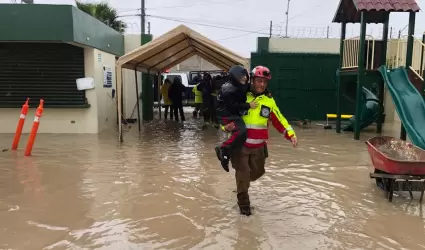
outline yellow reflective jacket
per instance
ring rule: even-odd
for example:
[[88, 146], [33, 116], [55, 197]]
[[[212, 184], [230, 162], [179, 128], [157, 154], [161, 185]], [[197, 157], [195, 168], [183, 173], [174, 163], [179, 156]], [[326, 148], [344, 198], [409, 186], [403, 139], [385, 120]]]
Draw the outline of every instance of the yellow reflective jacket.
[[168, 83], [164, 83], [161, 87], [160, 89], [162, 97], [164, 101], [164, 105], [172, 105], [172, 102], [169, 97], [168, 94], [169, 87], [172, 86]]
[[193, 86], [192, 92], [194, 93], [195, 97], [195, 103], [203, 103], [202, 94], [202, 92], [197, 89], [197, 88], [199, 84], [197, 84], [194, 88]]
[[[255, 100], [259, 105], [254, 109], [249, 109], [247, 113], [242, 117], [244, 121], [247, 128], [247, 139], [244, 146], [251, 147], [259, 147], [263, 146], [266, 142], [268, 138], [268, 126], [269, 120], [273, 126], [289, 140], [296, 135], [293, 129], [286, 119], [282, 114], [277, 106], [275, 101], [273, 98], [263, 94], [255, 97], [250, 91], [247, 95], [247, 103], [251, 102]], [[223, 131], [225, 126], [222, 126]]]

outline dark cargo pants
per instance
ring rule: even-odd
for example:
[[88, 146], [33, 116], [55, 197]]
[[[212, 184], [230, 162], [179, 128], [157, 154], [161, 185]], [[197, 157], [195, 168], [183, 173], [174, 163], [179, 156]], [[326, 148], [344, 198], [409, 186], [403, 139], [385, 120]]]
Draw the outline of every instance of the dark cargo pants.
[[231, 160], [232, 166], [236, 171], [235, 175], [237, 190], [238, 205], [250, 205], [248, 190], [250, 186], [250, 182], [254, 181], [258, 179], [265, 174], [265, 160], [267, 156], [267, 148], [263, 147], [259, 148], [250, 148], [243, 146], [240, 150], [236, 150]]

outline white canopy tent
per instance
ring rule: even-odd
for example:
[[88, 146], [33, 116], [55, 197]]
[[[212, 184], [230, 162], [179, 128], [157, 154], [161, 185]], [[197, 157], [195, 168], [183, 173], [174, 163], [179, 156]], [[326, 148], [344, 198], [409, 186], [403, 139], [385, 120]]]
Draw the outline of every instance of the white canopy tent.
[[[165, 70], [177, 65], [195, 55], [197, 55], [222, 69], [227, 71], [234, 65], [242, 65], [247, 68], [249, 63], [246, 58], [240, 56], [198, 33], [183, 25], [180, 25], [161, 36], [119, 58], [116, 63], [117, 81], [118, 111], [119, 129], [119, 140], [123, 142], [122, 129], [122, 83], [122, 69], [124, 68], [146, 73], [151, 74], [153, 73], [159, 76], [158, 84], [160, 80], [160, 74]], [[139, 100], [138, 90], [136, 90], [137, 100]], [[138, 89], [137, 84], [137, 77], [136, 80], [136, 89]], [[138, 121], [140, 128], [140, 117]]]

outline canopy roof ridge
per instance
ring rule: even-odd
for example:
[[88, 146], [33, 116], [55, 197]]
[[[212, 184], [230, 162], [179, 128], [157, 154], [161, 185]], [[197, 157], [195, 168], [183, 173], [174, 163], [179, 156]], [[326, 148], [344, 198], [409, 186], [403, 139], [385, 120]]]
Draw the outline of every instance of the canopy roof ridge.
[[163, 69], [172, 67], [193, 56], [197, 55], [224, 70], [227, 70], [236, 63], [248, 67], [248, 60], [224, 47], [216, 42], [211, 40], [199, 33], [191, 29], [184, 25], [180, 25], [175, 28], [162, 35], [148, 43], [140, 47], [129, 52], [117, 60], [117, 66], [129, 69], [134, 69], [145, 72], [161, 72]]

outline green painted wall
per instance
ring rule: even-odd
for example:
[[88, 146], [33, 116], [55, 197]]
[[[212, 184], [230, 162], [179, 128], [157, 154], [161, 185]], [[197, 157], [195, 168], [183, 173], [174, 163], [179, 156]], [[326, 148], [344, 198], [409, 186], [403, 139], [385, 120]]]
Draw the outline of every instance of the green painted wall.
[[[258, 65], [263, 65], [270, 68], [272, 75], [272, 79], [269, 85], [269, 88], [277, 104], [285, 116], [290, 120], [306, 119], [315, 120], [326, 120], [326, 113], [336, 113], [336, 73], [339, 63], [339, 54], [303, 53], [251, 53], [251, 67]], [[342, 106], [342, 113], [352, 113], [354, 106], [349, 100], [345, 99]]]
[[[141, 73], [142, 80], [141, 87], [142, 112], [142, 117], [144, 121], [149, 121], [153, 120], [154, 116], [154, 95], [155, 95], [153, 86], [152, 82], [155, 76], [143, 73]], [[143, 45], [151, 41], [152, 41], [153, 37], [152, 35], [145, 34], [141, 36], [141, 45]]]
[[107, 26], [98, 20], [89, 15], [82, 11], [72, 6], [73, 33], [74, 42], [97, 48], [104, 51], [113, 52], [113, 54], [120, 56], [124, 54], [124, 37], [122, 34]]
[[257, 40], [257, 51], [258, 53], [269, 52], [269, 40], [271, 40], [267, 37], [258, 37]]
[[73, 6], [67, 5], [20, 4], [0, 4], [0, 41], [24, 41], [57, 42], [78, 43], [87, 46], [96, 48], [106, 52], [120, 56], [124, 54], [124, 36], [101, 22]]
[[73, 41], [73, 36], [71, 31], [73, 28], [71, 12], [71, 6], [57, 5], [20, 4], [0, 4], [0, 41]]

